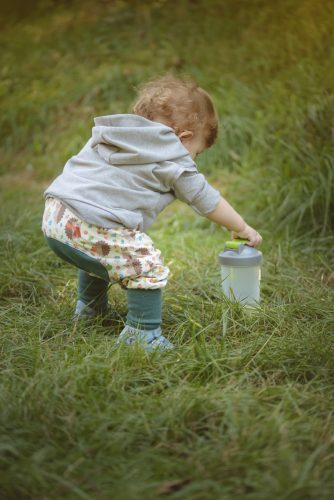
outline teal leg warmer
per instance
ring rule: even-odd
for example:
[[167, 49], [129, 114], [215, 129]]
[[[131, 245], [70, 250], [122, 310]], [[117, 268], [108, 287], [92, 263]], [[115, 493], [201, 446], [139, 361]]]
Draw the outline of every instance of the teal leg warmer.
[[88, 304], [96, 310], [101, 310], [102, 311], [106, 309], [108, 305], [108, 295], [107, 297], [108, 284], [107, 282], [99, 278], [90, 275], [86, 272], [80, 269], [78, 272], [78, 300], [80, 300], [86, 304]]
[[162, 289], [127, 289], [128, 307], [128, 311], [126, 324], [138, 328], [145, 330], [153, 330], [159, 327], [161, 323], [162, 309]]
[[[55, 253], [60, 258], [79, 268], [78, 277], [78, 300], [82, 301], [84, 304], [88, 304], [97, 311], [102, 311], [107, 308], [108, 303], [107, 290], [108, 290], [109, 280], [108, 272], [100, 262], [82, 252], [52, 238], [46, 237], [47, 244]], [[92, 273], [96, 276], [92, 276], [88, 273]]]

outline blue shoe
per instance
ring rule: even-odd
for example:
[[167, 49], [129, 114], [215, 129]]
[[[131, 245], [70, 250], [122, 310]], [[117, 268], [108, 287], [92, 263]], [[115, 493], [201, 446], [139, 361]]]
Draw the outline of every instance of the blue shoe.
[[76, 306], [73, 318], [75, 320], [88, 320], [93, 319], [97, 317], [103, 317], [107, 315], [107, 314], [111, 312], [111, 307], [108, 303], [107, 307], [100, 309], [102, 308], [95, 308], [90, 305], [88, 305], [79, 299], [76, 304]]
[[144, 348], [145, 351], [149, 352], [157, 350], [169, 350], [174, 348], [174, 345], [167, 340], [162, 334], [160, 327], [154, 330], [142, 330], [138, 328], [133, 327], [127, 324], [120, 334], [117, 340], [116, 344], [124, 343], [128, 345], [132, 345], [137, 344]]

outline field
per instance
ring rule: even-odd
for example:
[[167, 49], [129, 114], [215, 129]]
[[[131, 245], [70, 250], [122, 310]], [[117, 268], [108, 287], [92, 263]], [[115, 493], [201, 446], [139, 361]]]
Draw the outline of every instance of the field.
[[[334, 30], [334, 7], [332, 1], [294, 0], [221, 0], [55, 2], [27, 2], [25, 8], [1, 21], [0, 90], [1, 175], [0, 362], [0, 497], [4, 499], [181, 499], [318, 500], [334, 498], [334, 252]], [[218, 143], [200, 156], [197, 167], [263, 237], [262, 301], [259, 310], [252, 315], [222, 297], [217, 257], [230, 233], [194, 213], [188, 206], [176, 201], [161, 214], [149, 231], [172, 274], [164, 293], [163, 326], [165, 334], [178, 348], [163, 355], [119, 348], [114, 344], [126, 314], [125, 294], [120, 288], [110, 287], [111, 324], [107, 327], [98, 322], [86, 327], [74, 324], [71, 319], [76, 298], [76, 270], [52, 256], [40, 231], [44, 189], [90, 136], [94, 116], [128, 112], [140, 82], [168, 72], [191, 77], [212, 94], [221, 120]]]

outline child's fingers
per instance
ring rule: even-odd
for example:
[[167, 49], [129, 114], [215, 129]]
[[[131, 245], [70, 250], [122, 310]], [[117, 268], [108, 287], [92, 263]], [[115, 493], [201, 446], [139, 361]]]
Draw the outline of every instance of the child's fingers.
[[262, 242], [262, 238], [260, 234], [253, 229], [249, 228], [252, 231], [246, 231], [242, 233], [237, 233], [234, 231], [230, 232], [233, 239], [238, 238], [244, 238], [248, 240], [248, 245], [252, 247], [254, 247], [259, 246]]
[[253, 245], [251, 245], [255, 247], [258, 246], [262, 243], [262, 239], [261, 235], [257, 232], [255, 236], [253, 241]]

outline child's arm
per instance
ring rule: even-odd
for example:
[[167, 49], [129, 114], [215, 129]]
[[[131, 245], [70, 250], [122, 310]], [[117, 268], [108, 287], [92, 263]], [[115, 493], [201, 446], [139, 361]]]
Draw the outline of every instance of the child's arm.
[[249, 240], [249, 246], [257, 246], [261, 244], [262, 240], [262, 236], [251, 227], [249, 227], [243, 219], [224, 198], [221, 197], [218, 204], [213, 212], [206, 215], [206, 217], [214, 222], [223, 226], [232, 231], [232, 236], [235, 238], [244, 238]]
[[248, 239], [250, 246], [257, 246], [262, 242], [262, 238], [254, 229], [250, 227], [225, 199], [221, 197], [220, 193], [207, 182], [204, 176], [196, 171], [186, 171], [174, 182], [173, 189], [175, 196], [182, 201], [190, 205], [196, 212], [221, 225], [232, 231], [232, 238], [238, 237]]

